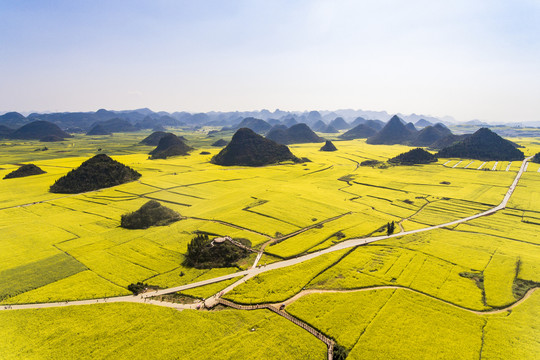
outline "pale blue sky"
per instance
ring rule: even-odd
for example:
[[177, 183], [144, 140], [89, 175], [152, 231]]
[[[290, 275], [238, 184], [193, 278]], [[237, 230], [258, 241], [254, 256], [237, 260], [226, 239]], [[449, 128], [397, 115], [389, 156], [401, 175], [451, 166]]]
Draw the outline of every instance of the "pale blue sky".
[[540, 120], [540, 0], [462, 0], [282, 1], [263, 0], [243, 1], [187, 1], [155, 0], [149, 1], [51, 0], [32, 1], [0, 0], [0, 111], [85, 111], [105, 108], [114, 110], [147, 107], [157, 111], [217, 111], [267, 109], [301, 110], [346, 108], [453, 116], [459, 120], [514, 121]]

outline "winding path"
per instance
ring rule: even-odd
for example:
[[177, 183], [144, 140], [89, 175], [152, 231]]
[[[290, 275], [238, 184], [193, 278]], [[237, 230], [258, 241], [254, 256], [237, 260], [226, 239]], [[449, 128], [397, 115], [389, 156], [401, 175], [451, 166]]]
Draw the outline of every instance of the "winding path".
[[377, 236], [368, 238], [356, 238], [347, 240], [322, 250], [291, 259], [281, 261], [260, 267], [255, 266], [250, 269], [226, 275], [193, 283], [146, 293], [136, 296], [124, 296], [109, 298], [96, 299], [49, 303], [42, 303], [11, 305], [0, 305], [0, 310], [31, 309], [56, 307], [74, 305], [86, 305], [107, 302], [130, 302], [149, 303], [162, 306], [173, 307], [180, 309], [197, 308], [198, 304], [178, 304], [161, 302], [149, 299], [154, 296], [169, 294], [193, 288], [239, 277], [243, 278], [229, 286], [224, 290], [206, 300], [206, 304], [210, 306], [214, 305], [218, 297], [230, 291], [248, 279], [265, 272], [282, 268], [298, 264], [328, 253], [363, 245], [378, 241], [396, 237], [430, 231], [459, 224], [485, 216], [491, 215], [500, 210], [505, 208], [532, 156], [530, 156], [523, 161], [519, 171], [500, 204], [486, 211], [464, 218], [441, 224], [420, 229], [401, 232], [390, 235]]

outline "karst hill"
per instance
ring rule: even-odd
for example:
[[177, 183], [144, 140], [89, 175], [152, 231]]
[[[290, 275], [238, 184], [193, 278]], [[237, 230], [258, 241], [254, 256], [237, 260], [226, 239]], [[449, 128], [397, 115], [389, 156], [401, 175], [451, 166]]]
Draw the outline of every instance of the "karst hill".
[[114, 160], [105, 154], [98, 154], [82, 163], [79, 167], [69, 172], [64, 176], [58, 179], [50, 188], [50, 192], [55, 193], [64, 193], [71, 194], [91, 191], [118, 185], [136, 180], [140, 178], [141, 174], [127, 166], [119, 162]]
[[288, 145], [288, 144], [307, 143], [312, 143], [323, 142], [324, 140], [312, 131], [309, 126], [304, 123], [300, 123], [294, 125], [287, 129], [274, 129], [267, 134], [265, 138], [275, 141], [276, 143]]
[[240, 128], [233, 136], [228, 145], [212, 158], [212, 163], [219, 165], [230, 166], [234, 165], [251, 166], [261, 166], [278, 163], [284, 161], [290, 161], [299, 162], [300, 160], [292, 154], [288, 147], [265, 138], [257, 134], [252, 130], [247, 128]]
[[38, 140], [50, 136], [55, 136], [62, 139], [66, 138], [70, 138], [73, 136], [59, 128], [56, 124], [46, 121], [37, 120], [39, 121], [34, 121], [23, 126], [11, 133], [9, 137], [13, 139], [22, 139], [29, 140], [34, 139]]
[[390, 163], [397, 165], [409, 165], [422, 164], [426, 164], [437, 161], [437, 156], [421, 148], [417, 148], [401, 154], [387, 161]]
[[33, 164], [26, 164], [21, 166], [17, 169], [11, 172], [4, 176], [4, 179], [8, 179], [24, 177], [42, 174], [46, 173], [46, 172], [37, 166]]
[[367, 141], [368, 144], [383, 144], [387, 145], [402, 144], [411, 140], [413, 134], [411, 132], [403, 123], [400, 118], [395, 114], [382, 129], [374, 135], [368, 138]]
[[121, 216], [121, 227], [128, 229], [145, 229], [152, 226], [163, 226], [168, 225], [181, 219], [181, 215], [173, 210], [164, 206], [156, 200], [150, 200], [144, 204], [137, 210], [133, 212], [125, 214]]
[[189, 151], [193, 150], [193, 148], [184, 143], [184, 141], [177, 136], [171, 133], [168, 133], [160, 139], [158, 144], [156, 148], [148, 154], [150, 154], [152, 159], [165, 159], [172, 156], [181, 156], [188, 155]]
[[169, 134], [173, 134], [163, 131], [156, 131], [151, 134], [142, 140], [141, 139], [140, 144], [152, 146], [157, 146], [162, 138]]
[[327, 140], [325, 144], [320, 149], [320, 151], [330, 152], [335, 151], [337, 151], [337, 149], [333, 143], [329, 140]]
[[466, 158], [487, 161], [495, 160], [502, 161], [524, 160], [524, 156], [523, 152], [517, 149], [513, 143], [501, 137], [487, 128], [481, 128], [463, 140], [444, 148], [438, 152], [437, 156], [444, 158]]

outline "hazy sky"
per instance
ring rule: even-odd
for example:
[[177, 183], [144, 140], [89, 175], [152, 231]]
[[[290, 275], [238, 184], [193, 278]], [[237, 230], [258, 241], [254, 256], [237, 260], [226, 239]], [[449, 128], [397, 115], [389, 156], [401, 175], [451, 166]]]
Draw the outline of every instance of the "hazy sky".
[[266, 109], [302, 110], [346, 108], [454, 116], [457, 120], [516, 121], [540, 120], [540, 0], [463, 0], [439, 1], [435, 0], [309, 1], [293, 0], [197, 1], [150, 0], [146, 1], [82, 0], [0, 0], [0, 111], [86, 111], [104, 108], [116, 110], [149, 107], [156, 111], [217, 111]]

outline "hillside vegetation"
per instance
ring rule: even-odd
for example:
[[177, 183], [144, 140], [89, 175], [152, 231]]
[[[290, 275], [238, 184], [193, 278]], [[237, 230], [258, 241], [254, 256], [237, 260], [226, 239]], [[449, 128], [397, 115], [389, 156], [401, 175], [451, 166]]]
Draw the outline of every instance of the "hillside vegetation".
[[390, 163], [400, 165], [409, 165], [422, 164], [426, 164], [437, 161], [437, 156], [436, 156], [421, 148], [417, 148], [401, 154], [387, 161]]
[[485, 161], [494, 160], [502, 161], [523, 160], [524, 156], [523, 152], [517, 149], [510, 141], [506, 140], [487, 128], [481, 128], [472, 135], [461, 141], [440, 150], [437, 155], [444, 158], [465, 158], [483, 160]]
[[129, 229], [144, 229], [153, 226], [162, 226], [170, 224], [181, 219], [181, 215], [171, 209], [164, 206], [157, 201], [153, 200], [150, 200], [134, 212], [122, 215], [121, 220], [121, 227]]
[[82, 163], [79, 167], [69, 172], [64, 176], [58, 179], [50, 188], [50, 192], [57, 193], [67, 193], [71, 194], [85, 192], [118, 185], [139, 179], [142, 175], [129, 167], [114, 160], [105, 154], [98, 154]]
[[279, 144], [271, 140], [264, 138], [247, 128], [240, 128], [233, 136], [229, 144], [211, 159], [214, 164], [228, 166], [234, 165], [255, 166], [261, 166], [278, 163], [284, 161], [292, 161], [296, 162], [301, 161], [293, 155], [287, 146]]
[[42, 174], [47, 173], [37, 166], [33, 164], [27, 164], [19, 167], [19, 168], [4, 176], [4, 179], [18, 178], [23, 177]]

